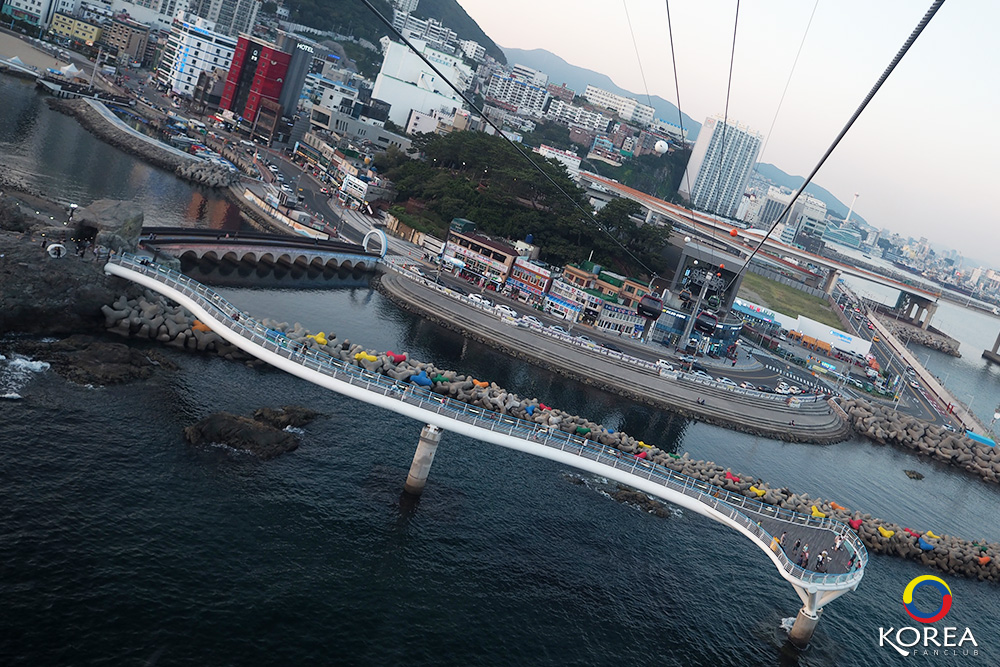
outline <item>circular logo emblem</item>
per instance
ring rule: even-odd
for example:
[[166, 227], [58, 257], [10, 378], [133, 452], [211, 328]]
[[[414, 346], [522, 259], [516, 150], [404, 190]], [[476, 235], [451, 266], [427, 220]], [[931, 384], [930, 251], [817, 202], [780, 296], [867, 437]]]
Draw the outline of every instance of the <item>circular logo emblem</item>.
[[[952, 595], [949, 587], [942, 579], [931, 575], [922, 575], [911, 580], [904, 590], [903, 597], [904, 606], [910, 617], [921, 623], [934, 623], [942, 619], [949, 613], [952, 603]], [[941, 601], [940, 608], [931, 613], [922, 612], [913, 602], [914, 592], [925, 585], [931, 587], [941, 592]]]

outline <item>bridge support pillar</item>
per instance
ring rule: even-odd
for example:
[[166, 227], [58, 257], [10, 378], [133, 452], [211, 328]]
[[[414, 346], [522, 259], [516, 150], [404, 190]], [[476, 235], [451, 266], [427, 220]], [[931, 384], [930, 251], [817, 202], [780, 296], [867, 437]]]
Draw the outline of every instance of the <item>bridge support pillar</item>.
[[420, 495], [425, 487], [427, 478], [441, 437], [442, 431], [439, 427], [427, 424], [422, 430], [404, 488], [406, 492], [415, 495]]
[[831, 269], [823, 288], [824, 293], [828, 296], [832, 294], [833, 290], [842, 274], [840, 270]]
[[819, 620], [822, 610], [818, 610], [814, 613], [810, 613], [804, 605], [799, 611], [789, 635], [789, 639], [792, 644], [799, 648], [805, 648], [809, 643], [811, 639]]

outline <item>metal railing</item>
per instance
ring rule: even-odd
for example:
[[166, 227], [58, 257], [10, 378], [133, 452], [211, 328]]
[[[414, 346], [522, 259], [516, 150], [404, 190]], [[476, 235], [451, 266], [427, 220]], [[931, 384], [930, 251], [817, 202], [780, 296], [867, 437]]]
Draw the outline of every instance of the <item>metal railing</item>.
[[861, 578], [868, 558], [866, 549], [858, 536], [846, 525], [832, 518], [811, 516], [764, 503], [630, 455], [579, 435], [459, 401], [405, 381], [398, 381], [354, 365], [295, 341], [251, 318], [208, 287], [184, 275], [128, 253], [123, 253], [110, 257], [108, 262], [150, 277], [186, 295], [216, 318], [226, 328], [252, 343], [323, 375], [476, 427], [579, 456], [650, 481], [697, 500], [743, 526], [767, 547], [775, 537], [760, 525], [759, 519], [767, 519], [829, 531], [841, 536], [857, 555], [858, 569], [838, 574], [813, 572], [798, 566], [780, 549], [775, 552], [785, 571], [803, 583], [845, 587], [854, 586]]

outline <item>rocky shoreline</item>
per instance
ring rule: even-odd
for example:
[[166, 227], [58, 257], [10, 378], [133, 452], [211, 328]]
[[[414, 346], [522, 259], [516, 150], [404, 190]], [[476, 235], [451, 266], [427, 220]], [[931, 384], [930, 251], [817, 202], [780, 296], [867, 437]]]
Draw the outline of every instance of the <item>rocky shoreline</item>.
[[996, 448], [976, 442], [961, 433], [953, 433], [943, 428], [906, 415], [901, 415], [891, 408], [855, 399], [843, 399], [840, 404], [858, 433], [880, 444], [890, 444], [951, 466], [956, 466], [988, 482], [1000, 483], [1000, 453]]
[[904, 342], [910, 342], [939, 351], [953, 357], [959, 358], [962, 356], [959, 350], [959, 342], [943, 334], [930, 331], [886, 317], [882, 317], [880, 322], [898, 338]]
[[299, 440], [292, 428], [298, 428], [314, 420], [320, 413], [297, 406], [287, 406], [279, 410], [262, 408], [255, 411], [253, 417], [249, 418], [224, 412], [213, 413], [184, 429], [184, 437], [191, 445], [223, 445], [232, 449], [248, 453], [265, 461], [298, 448]]

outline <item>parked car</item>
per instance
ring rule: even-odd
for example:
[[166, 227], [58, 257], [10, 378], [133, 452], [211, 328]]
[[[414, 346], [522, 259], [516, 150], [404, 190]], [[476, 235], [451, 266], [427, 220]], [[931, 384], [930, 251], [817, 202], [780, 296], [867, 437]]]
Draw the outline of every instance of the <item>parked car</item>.
[[558, 325], [552, 325], [548, 327], [547, 326], [547, 330], [553, 333], [562, 334], [567, 334], [568, 332], [562, 327]]
[[520, 318], [520, 322], [524, 323], [528, 326], [534, 328], [538, 328], [540, 329], [544, 327], [543, 323], [539, 319], [531, 315], [527, 315]]
[[759, 385], [756, 387], [757, 391], [768, 393], [773, 393], [775, 392], [774, 388], [770, 387], [766, 385]]
[[503, 304], [499, 304], [494, 309], [496, 313], [502, 317], [507, 317], [515, 319], [519, 319], [519, 314], [511, 308]]
[[689, 355], [683, 355], [679, 357], [680, 362], [685, 363], [693, 363], [695, 362], [695, 358], [693, 356]]
[[745, 381], [739, 384], [740, 389], [741, 388], [751, 390], [755, 390], [756, 388], [752, 383]]
[[728, 387], [737, 388], [739, 385], [734, 381], [727, 377], [721, 376], [717, 378], [717, 382], [724, 385]]
[[493, 305], [491, 301], [479, 294], [473, 293], [468, 295], [469, 300], [478, 305], [489, 308]]
[[660, 359], [656, 362], [656, 366], [662, 371], [674, 371], [674, 367], [668, 360]]
[[598, 345], [603, 348], [615, 352], [620, 353], [624, 352], [620, 347], [610, 342], [602, 342]]
[[586, 344], [593, 344], [593, 342], [590, 338], [585, 335], [580, 335], [575, 338], [579, 341]]
[[696, 370], [691, 373], [692, 377], [693, 376], [700, 379], [707, 380], [714, 380], [710, 374], [700, 370]]
[[455, 285], [457, 286], [450, 286], [448, 289], [451, 291], [460, 295], [467, 295], [467, 293], [462, 287]]

